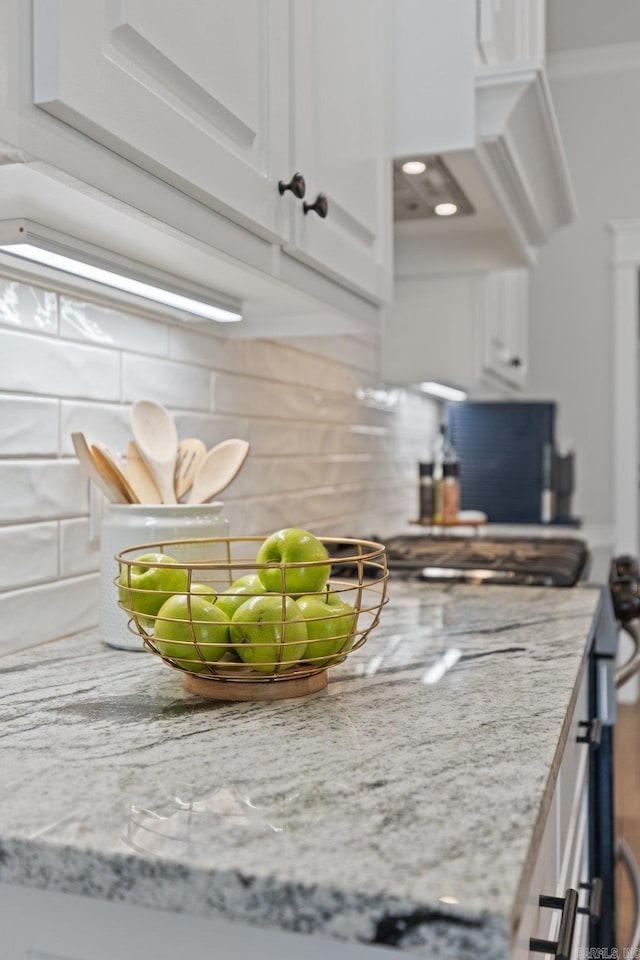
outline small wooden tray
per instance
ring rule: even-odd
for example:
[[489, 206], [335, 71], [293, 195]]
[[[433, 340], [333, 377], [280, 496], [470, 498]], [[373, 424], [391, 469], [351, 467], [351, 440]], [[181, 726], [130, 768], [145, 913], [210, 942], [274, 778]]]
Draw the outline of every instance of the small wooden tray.
[[229, 701], [267, 701], [294, 698], [318, 692], [327, 686], [327, 669], [305, 676], [294, 676], [289, 678], [267, 681], [231, 681], [199, 676], [194, 674], [185, 673], [183, 677], [184, 690], [198, 697]]

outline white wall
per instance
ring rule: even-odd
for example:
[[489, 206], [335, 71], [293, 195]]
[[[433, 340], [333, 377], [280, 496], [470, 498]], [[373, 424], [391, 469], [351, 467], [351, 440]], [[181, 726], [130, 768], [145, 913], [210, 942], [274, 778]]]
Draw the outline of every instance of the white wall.
[[286, 342], [221, 340], [212, 327], [205, 333], [73, 300], [49, 291], [0, 279], [0, 652], [56, 637], [97, 623], [98, 549], [88, 543], [88, 487], [74, 455], [69, 434], [78, 430], [123, 452], [130, 437], [128, 414], [132, 401], [147, 397], [164, 403], [175, 413], [180, 437], [199, 436], [210, 446], [230, 436], [247, 438], [252, 452], [240, 476], [224, 494], [232, 534], [267, 533], [284, 525], [300, 525], [322, 534], [385, 535], [407, 522], [417, 507], [416, 463], [436, 431], [436, 406], [424, 399], [408, 396], [391, 410], [379, 409], [355, 395], [376, 381], [377, 343], [347, 337], [307, 338]]
[[640, 100], [640, 62], [636, 71], [552, 81], [552, 93], [577, 198], [580, 215], [574, 224], [560, 232], [541, 252], [539, 266], [533, 272], [531, 286], [530, 394], [535, 398], [556, 399], [560, 407], [558, 438], [573, 441], [577, 457], [577, 491], [574, 511], [590, 522], [611, 523], [613, 514], [612, 453], [612, 327], [607, 224], [610, 220], [640, 217], [640, 126], [637, 119]]

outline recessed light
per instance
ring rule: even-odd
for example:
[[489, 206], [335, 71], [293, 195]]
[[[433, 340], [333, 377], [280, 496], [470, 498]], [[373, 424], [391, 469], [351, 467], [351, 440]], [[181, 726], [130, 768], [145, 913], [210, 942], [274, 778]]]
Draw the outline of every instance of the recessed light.
[[455, 896], [446, 895], [438, 898], [439, 902], [444, 904], [451, 905], [459, 904], [459, 901]]
[[407, 161], [402, 164], [402, 169], [405, 174], [416, 175], [423, 173], [428, 168], [425, 162], [417, 160], [413, 160], [411, 161]]
[[457, 213], [459, 207], [454, 203], [450, 203], [446, 202], [437, 204], [434, 209], [435, 214], [439, 216], [451, 216]]

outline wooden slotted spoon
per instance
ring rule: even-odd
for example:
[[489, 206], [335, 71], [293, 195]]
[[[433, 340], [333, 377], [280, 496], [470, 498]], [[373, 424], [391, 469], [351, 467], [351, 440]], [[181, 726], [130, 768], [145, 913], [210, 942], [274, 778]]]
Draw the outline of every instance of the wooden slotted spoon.
[[76, 455], [85, 472], [106, 497], [113, 503], [126, 503], [130, 502], [121, 487], [112, 480], [110, 475], [106, 475], [100, 470], [83, 433], [77, 432], [70, 434]]
[[195, 438], [189, 438], [179, 442], [174, 477], [174, 486], [176, 498], [179, 502], [191, 489], [198, 466], [206, 454], [207, 448], [202, 440]]
[[131, 411], [131, 425], [136, 444], [157, 486], [162, 498], [162, 503], [175, 504], [176, 500], [174, 489], [174, 474], [178, 443], [176, 425], [170, 413], [162, 405], [152, 401], [137, 401]]
[[219, 444], [210, 450], [201, 461], [196, 473], [190, 497], [188, 503], [204, 503], [211, 500], [234, 480], [245, 461], [248, 455], [250, 447], [248, 442], [240, 439], [229, 439]]

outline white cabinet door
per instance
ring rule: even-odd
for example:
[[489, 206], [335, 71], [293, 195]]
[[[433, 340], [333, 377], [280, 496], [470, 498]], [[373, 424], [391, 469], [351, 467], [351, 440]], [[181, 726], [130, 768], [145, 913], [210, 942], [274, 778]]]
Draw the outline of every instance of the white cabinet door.
[[287, 0], [179, 0], [34, 0], [34, 103], [101, 144], [190, 195], [270, 238], [288, 239], [291, 197], [279, 197], [277, 183], [289, 176], [289, 48]]
[[390, 8], [387, 0], [296, 0], [292, 5], [292, 108], [293, 166], [304, 174], [307, 186], [306, 202], [313, 203], [318, 193], [327, 195], [329, 216], [322, 220], [314, 211], [304, 215], [302, 202], [294, 208], [292, 248], [288, 252], [375, 299], [385, 299], [390, 291], [391, 178], [389, 112], [392, 83], [389, 54], [390, 40]]
[[517, 386], [525, 386], [527, 374], [528, 344], [528, 282], [529, 272], [526, 268], [488, 273], [485, 281], [483, 369], [488, 373]]

